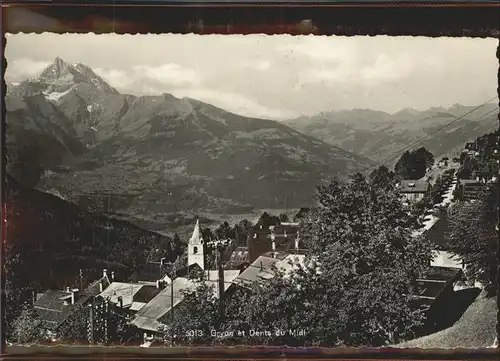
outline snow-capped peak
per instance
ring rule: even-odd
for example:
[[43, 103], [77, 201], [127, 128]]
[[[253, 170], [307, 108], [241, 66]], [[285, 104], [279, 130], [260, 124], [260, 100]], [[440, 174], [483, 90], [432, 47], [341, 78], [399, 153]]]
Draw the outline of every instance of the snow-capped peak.
[[109, 85], [90, 68], [90, 67], [78, 62], [72, 65], [66, 62], [57, 56], [54, 61], [47, 67], [35, 81], [42, 82], [57, 86], [61, 91], [61, 87], [67, 88], [79, 83], [86, 83], [92, 85], [98, 89], [112, 93], [117, 93], [117, 91]]

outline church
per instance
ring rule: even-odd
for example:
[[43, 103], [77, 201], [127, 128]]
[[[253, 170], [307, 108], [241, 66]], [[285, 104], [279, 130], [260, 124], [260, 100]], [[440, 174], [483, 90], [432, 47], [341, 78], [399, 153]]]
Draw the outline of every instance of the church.
[[[219, 278], [219, 271], [216, 269], [211, 270], [207, 268], [204, 250], [205, 242], [203, 238], [199, 220], [197, 220], [191, 236], [188, 242], [187, 251], [187, 266], [181, 269], [176, 271], [176, 277], [186, 277], [193, 271], [198, 268], [199, 270], [204, 272], [205, 278], [208, 281], [216, 282]], [[224, 282], [226, 286], [239, 274], [240, 270], [224, 270], [223, 274]]]

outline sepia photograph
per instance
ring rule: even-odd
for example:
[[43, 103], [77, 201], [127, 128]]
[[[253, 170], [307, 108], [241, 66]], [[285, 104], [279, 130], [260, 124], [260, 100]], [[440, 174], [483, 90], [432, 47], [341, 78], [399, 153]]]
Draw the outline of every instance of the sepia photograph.
[[441, 348], [497, 348], [497, 286], [499, 140], [496, 39], [431, 37], [150, 34], [146, 35], [21, 33], [6, 35], [6, 162], [4, 218], [5, 286], [5, 337], [7, 345], [64, 345], [158, 347], [243, 346]]

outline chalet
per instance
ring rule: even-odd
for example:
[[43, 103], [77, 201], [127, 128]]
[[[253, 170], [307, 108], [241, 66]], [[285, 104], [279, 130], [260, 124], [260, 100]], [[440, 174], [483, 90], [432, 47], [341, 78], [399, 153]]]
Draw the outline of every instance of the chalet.
[[474, 179], [460, 179], [457, 186], [459, 198], [465, 201], [473, 200], [478, 199], [489, 190], [490, 184], [485, 182], [478, 178]]
[[249, 287], [254, 283], [260, 280], [265, 280], [274, 277], [276, 270], [280, 270], [285, 273], [285, 276], [289, 275], [296, 265], [297, 264], [303, 264], [306, 256], [299, 254], [290, 254], [286, 252], [282, 252], [278, 251], [274, 252], [270, 251], [262, 255], [238, 276], [233, 281], [234, 284], [241, 287]]
[[161, 284], [159, 280], [155, 285], [135, 283], [113, 282], [98, 296], [109, 301], [121, 309], [126, 310], [130, 314], [136, 313], [161, 291]]
[[248, 260], [249, 264], [253, 263], [257, 258], [265, 253], [273, 251], [300, 253], [305, 253], [306, 250], [300, 236], [300, 227], [299, 223], [294, 223], [282, 222], [282, 223], [272, 226], [265, 230], [259, 229], [255, 229], [252, 237], [249, 237], [248, 242]]
[[[196, 285], [196, 281], [187, 277], [177, 277], [169, 284], [164, 286], [151, 300], [141, 307], [132, 319], [130, 324], [145, 332], [145, 340], [156, 336], [159, 332], [160, 328], [168, 326], [171, 315], [171, 311], [179, 305], [184, 299], [183, 291], [193, 289]], [[213, 286], [214, 290], [218, 290], [219, 278], [219, 272], [215, 270], [204, 271], [205, 280], [208, 284]], [[233, 281], [240, 273], [238, 270], [227, 270], [223, 272], [224, 282], [224, 292], [228, 291]], [[191, 270], [197, 269], [201, 271], [200, 265], [192, 265]]]
[[66, 290], [49, 290], [44, 293], [37, 294], [37, 298], [34, 304], [34, 309], [41, 320], [42, 324], [49, 334], [55, 336], [60, 327], [65, 323], [73, 312], [89, 304], [93, 299], [107, 288], [112, 283], [105, 269], [102, 277], [91, 284], [85, 289], [81, 291], [75, 288], [66, 288]]
[[248, 287], [258, 280], [267, 279], [273, 276], [273, 267], [275, 267], [277, 263], [285, 259], [289, 254], [285, 252], [274, 252], [270, 251], [272, 252], [267, 252], [258, 257], [252, 264], [233, 280], [233, 283], [238, 286], [244, 287]]
[[410, 202], [414, 202], [423, 199], [426, 194], [429, 190], [429, 184], [427, 181], [420, 179], [422, 180], [404, 180], [400, 182], [397, 186], [399, 193], [403, 199]]
[[465, 149], [468, 151], [474, 151], [474, 152], [478, 150], [478, 148], [476, 142], [468, 142], [467, 144], [466, 142]]
[[270, 233], [268, 237], [274, 244], [274, 249], [282, 250], [285, 251], [291, 249], [298, 249], [300, 237], [299, 236], [299, 223], [282, 223], [275, 226], [270, 226]]

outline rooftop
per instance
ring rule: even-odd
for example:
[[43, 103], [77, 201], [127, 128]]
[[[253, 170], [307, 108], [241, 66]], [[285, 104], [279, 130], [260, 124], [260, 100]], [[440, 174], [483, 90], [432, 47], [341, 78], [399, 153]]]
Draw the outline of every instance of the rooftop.
[[455, 278], [461, 271], [461, 270], [456, 268], [437, 266], [433, 266], [435, 267], [431, 267], [430, 272], [427, 274], [426, 279], [431, 280], [449, 281]]
[[429, 185], [427, 181], [423, 180], [403, 180], [399, 183], [398, 188], [401, 193], [425, 193], [429, 189]]
[[237, 277], [235, 278], [233, 282], [238, 285], [247, 286], [255, 282], [260, 279], [268, 278], [268, 276], [273, 274], [271, 270], [277, 263], [285, 258], [280, 259], [271, 257], [268, 253], [260, 256], [248, 267]]
[[132, 304], [134, 295], [138, 292], [144, 287], [151, 287], [143, 284], [139, 284], [118, 282], [112, 282], [102, 293], [98, 294], [105, 299], [109, 298], [112, 303], [119, 304], [119, 297], [122, 297], [123, 307], [128, 307]]
[[[177, 277], [173, 282], [174, 303], [172, 308], [171, 299], [172, 284], [168, 285], [163, 289], [152, 299], [147, 303], [140, 302], [134, 303], [133, 308], [139, 310], [131, 323], [135, 326], [141, 329], [156, 332], [160, 326], [164, 325], [161, 321], [164, 316], [168, 314], [171, 309], [176, 307], [184, 298], [182, 291], [192, 289], [196, 286], [196, 281], [183, 277]], [[206, 283], [217, 289], [219, 277], [218, 276], [218, 270], [205, 271]], [[226, 270], [224, 273], [224, 285], [226, 290], [231, 286], [232, 282], [239, 274], [239, 270]]]
[[47, 329], [56, 329], [61, 323], [65, 321], [74, 308], [87, 304], [85, 303], [100, 293], [100, 283], [102, 282], [104, 288], [108, 287], [110, 283], [109, 278], [105, 275], [91, 284], [83, 291], [73, 290], [75, 293], [75, 305], [68, 304], [68, 301], [71, 302], [72, 291], [53, 290], [49, 290], [40, 295], [34, 305], [37, 313]]
[[56, 329], [69, 315], [75, 307], [74, 305], [69, 305], [64, 301], [71, 297], [71, 292], [56, 290], [48, 290], [36, 301], [34, 305], [36, 312], [42, 321], [45, 327], [52, 330]]
[[[170, 310], [172, 306], [171, 301], [171, 291], [172, 283], [166, 287], [138, 311], [131, 323], [133, 325], [140, 329], [156, 332], [162, 324], [158, 320]], [[173, 282], [173, 289], [174, 293], [173, 300], [173, 307], [174, 307], [183, 300], [183, 296], [181, 291], [190, 288], [194, 286], [194, 282], [182, 277], [178, 277]]]

